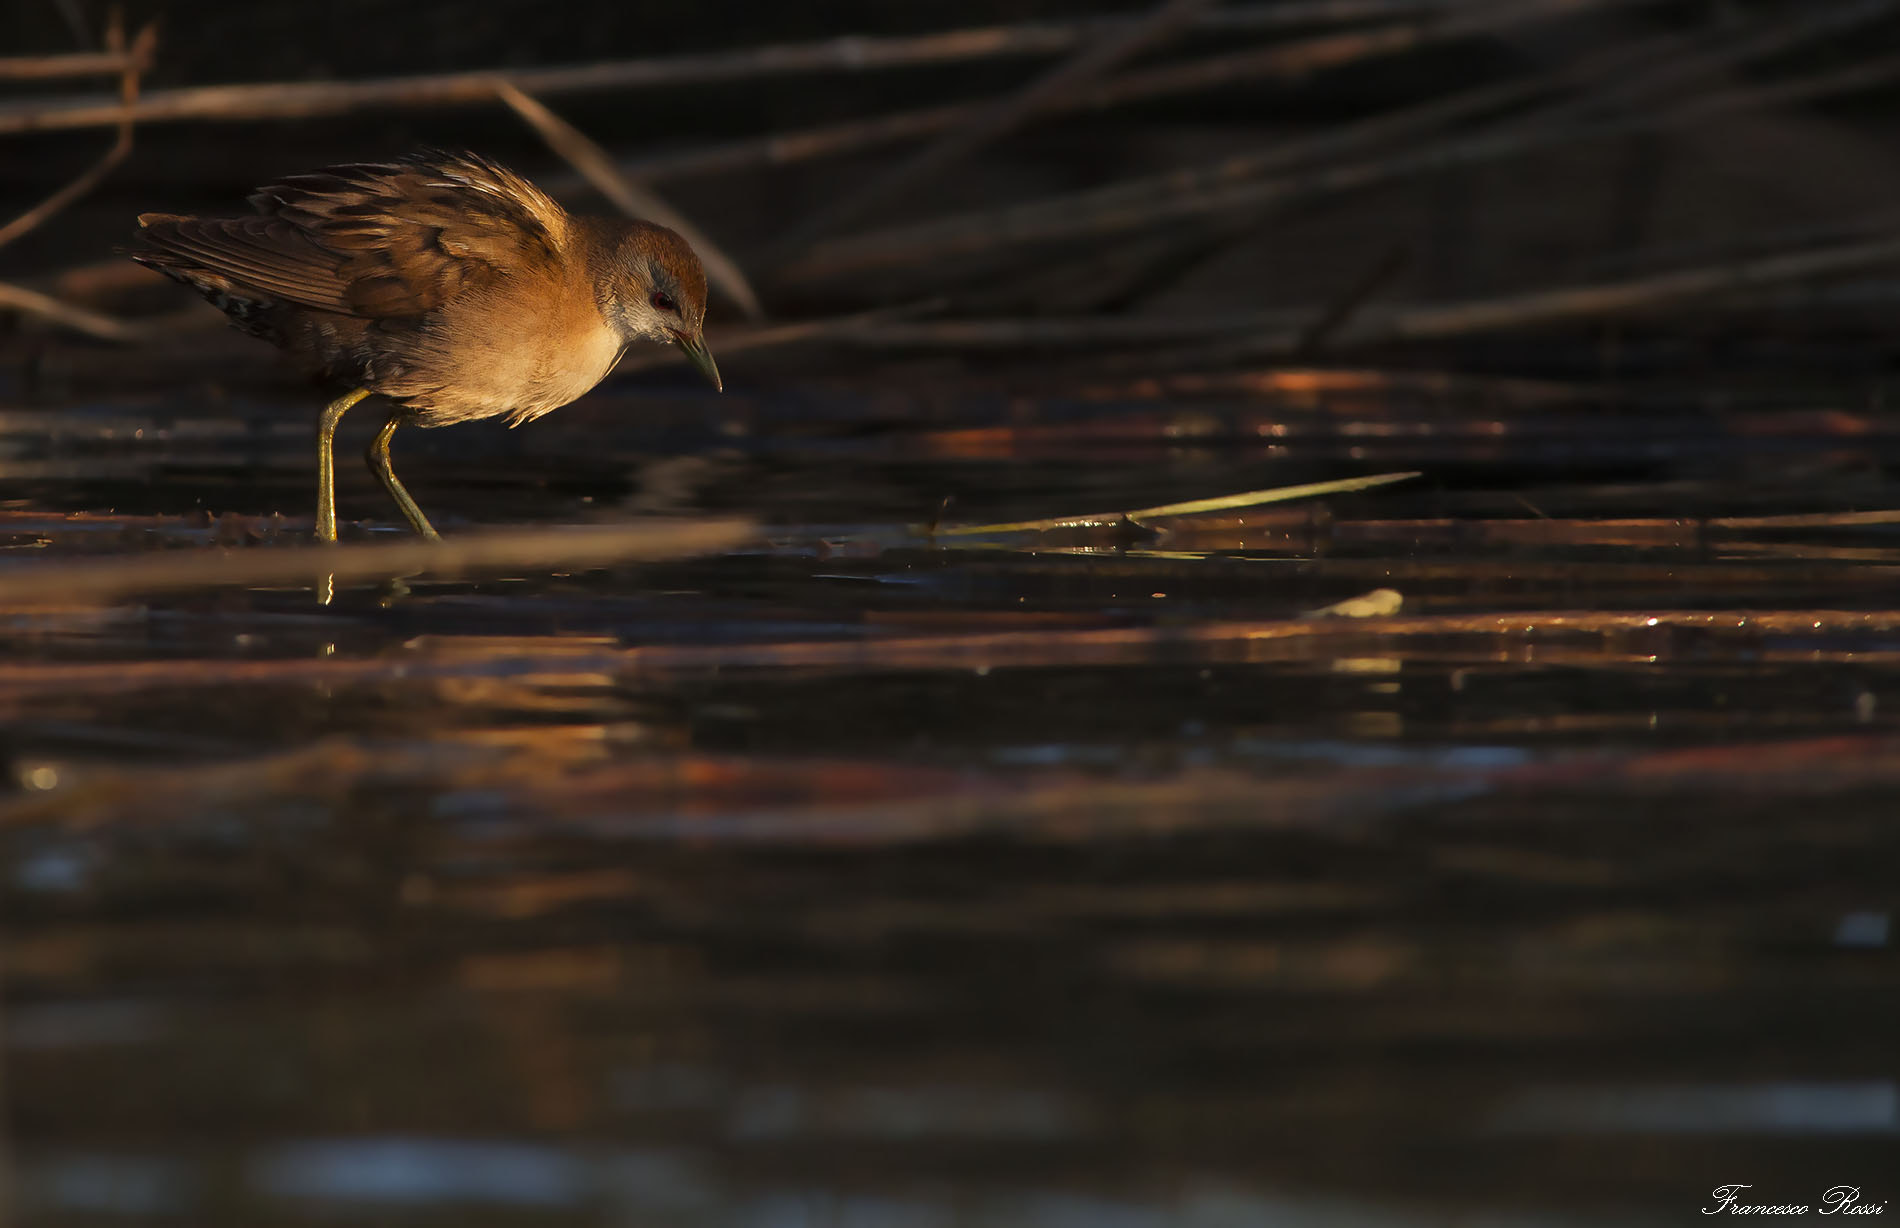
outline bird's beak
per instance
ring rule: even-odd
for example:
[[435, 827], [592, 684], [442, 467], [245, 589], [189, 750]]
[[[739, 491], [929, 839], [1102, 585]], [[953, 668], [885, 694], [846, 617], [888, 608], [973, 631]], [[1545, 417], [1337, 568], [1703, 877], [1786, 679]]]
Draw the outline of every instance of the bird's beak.
[[676, 343], [695, 368], [719, 391], [723, 391], [723, 384], [719, 372], [702, 336], [698, 335], [689, 336], [675, 333]]

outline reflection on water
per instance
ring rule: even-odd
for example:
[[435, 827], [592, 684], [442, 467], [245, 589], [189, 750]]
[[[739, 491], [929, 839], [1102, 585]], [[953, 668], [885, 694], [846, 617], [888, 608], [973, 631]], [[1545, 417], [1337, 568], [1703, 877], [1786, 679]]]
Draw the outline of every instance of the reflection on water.
[[[1145, 504], [1340, 474], [1342, 439], [1379, 441], [1379, 465], [1427, 467], [1471, 434], [1424, 429], [1456, 406], [1404, 405], [1418, 430], [1348, 430], [1348, 419], [1244, 404], [1207, 409], [1192, 450], [1173, 444], [1165, 407], [1078, 409], [1039, 428], [971, 422], [774, 435], [768, 406], [745, 436], [575, 412], [531, 438], [515, 475], [417, 456], [412, 479], [448, 520], [616, 520], [637, 488], [641, 511], [745, 513], [768, 525], [754, 542], [708, 559], [340, 585], [328, 607], [297, 584], [0, 611], [5, 1094], [12, 1222], [1143, 1226], [1683, 1223], [1724, 1180], [1810, 1203], [1841, 1180], [1887, 1200], [1896, 1112], [1893, 800], [1900, 785], [1900, 634], [1883, 528], [1712, 527], [1707, 517], [1808, 509], [1791, 493], [1677, 480], [1664, 499], [1630, 473], [1803, 442], [1801, 417], [1764, 409], [1731, 430], [1652, 406], [1635, 433], [1593, 435], [1598, 478], [1516, 486], [1590, 425], [1571, 410], [1502, 420], [1458, 477], [1250, 519], [1160, 527], [1170, 541], [942, 545], [909, 532], [953, 492], [971, 520]], [[3, 563], [278, 542], [255, 521], [178, 518], [205, 490], [254, 516], [302, 501], [303, 432], [112, 440], [91, 489], [25, 482]], [[1397, 621], [1303, 619], [1380, 587], [1404, 594]], [[4, 420], [41, 463], [74, 463], [45, 425]], [[163, 471], [182, 446], [204, 451], [188, 491]], [[117, 505], [115, 517], [63, 518], [64, 501]], [[1860, 485], [1864, 506], [1900, 506], [1900, 488]]]
[[[390, 1138], [289, 1144], [246, 1166], [247, 1187], [255, 1196], [291, 1199], [310, 1216], [359, 1222], [424, 1212], [498, 1222], [549, 1222], [536, 1216], [581, 1216], [584, 1223], [727, 1223], [752, 1228], [905, 1228], [987, 1223], [1032, 1225], [1036, 1228], [1242, 1228], [1255, 1225], [1292, 1225], [1296, 1228], [1400, 1228], [1441, 1221], [1371, 1199], [1339, 1196], [1271, 1196], [1215, 1184], [1196, 1184], [1169, 1197], [1111, 1199], [1066, 1194], [974, 1193], [958, 1196], [896, 1196], [828, 1191], [797, 1182], [738, 1196], [722, 1190], [688, 1159], [667, 1152], [514, 1144], [472, 1144], [435, 1140]], [[189, 1179], [174, 1166], [122, 1157], [79, 1155], [45, 1161], [30, 1173], [23, 1193], [26, 1210], [37, 1215], [176, 1216], [187, 1207], [177, 1191]], [[1458, 1217], [1456, 1223], [1502, 1228], [1556, 1228], [1563, 1225], [1648, 1221], [1530, 1212]]]
[[1538, 1089], [1499, 1108], [1495, 1125], [1506, 1132], [1566, 1133], [1599, 1132], [1635, 1134], [1900, 1135], [1900, 1096], [1893, 1082], [1835, 1084], [1793, 1083], [1741, 1086]]

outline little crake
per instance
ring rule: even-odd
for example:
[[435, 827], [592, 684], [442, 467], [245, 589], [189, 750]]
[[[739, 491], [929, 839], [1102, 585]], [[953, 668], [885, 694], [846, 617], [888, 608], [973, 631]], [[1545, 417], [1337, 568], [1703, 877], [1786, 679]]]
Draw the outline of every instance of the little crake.
[[686, 241], [670, 229], [639, 221], [572, 216], [525, 179], [475, 154], [426, 151], [390, 163], [339, 166], [287, 179], [249, 196], [254, 215], [227, 219], [145, 213], [138, 220], [145, 245], [132, 258], [196, 289], [247, 333], [268, 340], [344, 393], [326, 407], [319, 422], [317, 537], [336, 540], [332, 436], [343, 413], [363, 398], [381, 393], [393, 406], [368, 452], [369, 465], [416, 531], [431, 540], [438, 535], [393, 472], [389, 447], [394, 430], [407, 421], [428, 427], [502, 415], [517, 426], [574, 400], [596, 386], [635, 339], [674, 343], [717, 388], [721, 380], [701, 334], [708, 290], [700, 261]]

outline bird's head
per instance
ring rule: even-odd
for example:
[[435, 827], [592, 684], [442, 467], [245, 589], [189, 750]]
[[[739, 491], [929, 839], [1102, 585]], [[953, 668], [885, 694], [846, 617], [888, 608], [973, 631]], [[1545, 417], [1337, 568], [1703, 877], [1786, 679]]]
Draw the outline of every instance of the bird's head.
[[612, 274], [603, 305], [608, 318], [626, 341], [642, 339], [675, 344], [716, 389], [723, 389], [720, 375], [702, 336], [707, 299], [707, 282], [701, 262], [687, 241], [669, 228], [638, 222], [625, 234], [612, 254]]

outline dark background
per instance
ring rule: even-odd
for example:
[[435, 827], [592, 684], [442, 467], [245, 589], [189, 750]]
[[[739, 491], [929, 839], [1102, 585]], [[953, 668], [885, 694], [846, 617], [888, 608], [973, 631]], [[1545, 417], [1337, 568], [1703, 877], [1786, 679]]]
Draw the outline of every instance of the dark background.
[[[800, 316], [953, 295], [948, 315], [1205, 314], [1286, 307], [1318, 312], [1386, 265], [1374, 302], [1457, 299], [1704, 263], [1845, 228], [1860, 233], [1883, 225], [1896, 190], [1889, 91], [1876, 84], [1811, 103], [1758, 108], [1688, 127], [1644, 130], [1644, 123], [1696, 99], [1882, 61], [1900, 28], [1888, 14], [1622, 100], [1556, 85], [1558, 70], [1620, 47], [1674, 35], [1684, 57], [1816, 16], [1829, 6], [1763, 3], [1619, 3], [1288, 78], [1233, 81], [1156, 101], [1032, 119], [915, 191], [856, 222], [855, 231], [985, 208], [1260, 150], [1487, 83], [1552, 78], [1554, 100], [1635, 132], [1557, 141], [1469, 166], [1399, 174], [1355, 190], [1310, 192], [1287, 204], [1229, 210], [1070, 241], [1006, 247], [992, 255], [820, 282], [774, 283], [775, 244], [803, 220], [916, 149], [914, 140], [788, 166], [663, 178], [652, 185], [749, 265], [773, 315]], [[937, 4], [436, 6], [370, 2], [308, 8], [208, 3], [127, 8], [127, 28], [161, 17], [161, 45], [145, 89], [227, 82], [302, 81], [570, 63], [1141, 10], [1136, 6], [1041, 3]], [[383, 158], [420, 143], [474, 147], [562, 185], [574, 182], [559, 159], [498, 103], [444, 108], [387, 108], [336, 118], [149, 125], [105, 186], [0, 254], [0, 274], [44, 285], [55, 270], [109, 258], [139, 210], [231, 211], [247, 189], [274, 176], [336, 161]], [[807, 73], [669, 88], [563, 94], [543, 100], [629, 164], [703, 145], [1010, 92], [1047, 67], [1049, 57], [1006, 57], [937, 65]], [[6, 138], [0, 208], [15, 213], [83, 168], [111, 138], [99, 129]], [[1338, 23], [1238, 35], [1183, 31], [1118, 72], [1335, 33]], [[52, 3], [19, 3], [1, 15], [10, 52], [71, 51], [76, 34]], [[1146, 243], [1154, 252], [1087, 291], [1023, 284], [1032, 273], [1125, 256]], [[1347, 23], [1346, 29], [1405, 24], [1415, 13]], [[61, 92], [55, 84], [12, 82], [8, 94]], [[582, 186], [563, 190], [581, 208], [604, 207]], [[106, 17], [79, 5], [95, 40]], [[143, 297], [136, 310], [178, 300]], [[1680, 318], [1665, 331], [1695, 331]]]

